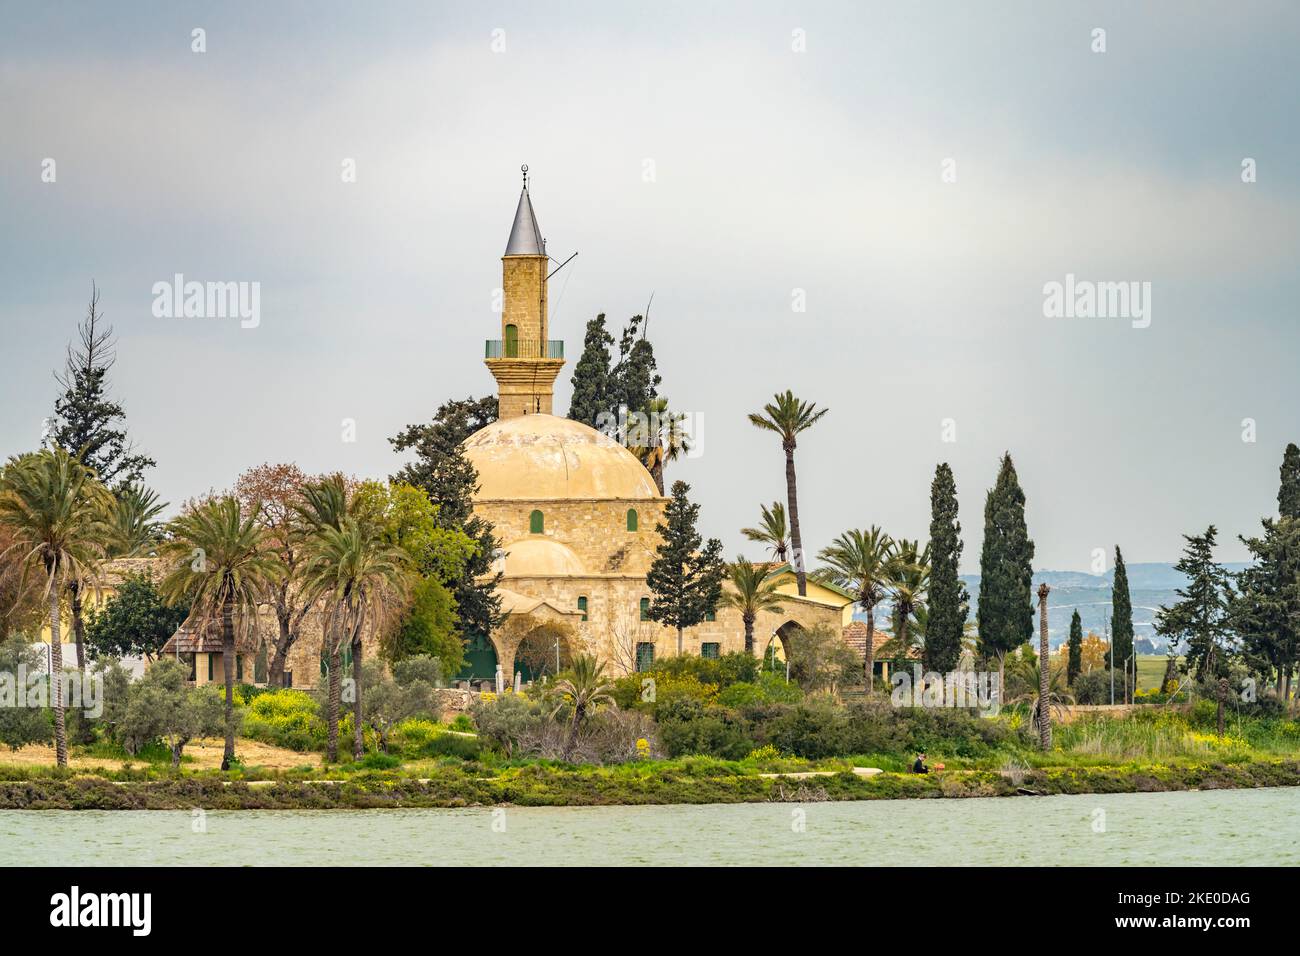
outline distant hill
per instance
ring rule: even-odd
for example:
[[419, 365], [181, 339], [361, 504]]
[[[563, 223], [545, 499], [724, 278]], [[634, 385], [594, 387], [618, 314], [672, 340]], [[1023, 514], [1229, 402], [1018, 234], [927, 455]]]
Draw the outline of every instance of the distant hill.
[[[1085, 634], [1092, 630], [1103, 636], [1107, 633], [1111, 611], [1110, 604], [1113, 570], [1097, 575], [1085, 572], [1044, 570], [1034, 574], [1033, 587], [1046, 582], [1051, 589], [1048, 601], [1049, 642], [1054, 649], [1068, 639], [1069, 623], [1075, 608], [1079, 610]], [[1170, 605], [1179, 600], [1175, 590], [1184, 586], [1187, 578], [1170, 563], [1136, 563], [1127, 565], [1136, 641], [1140, 653], [1166, 653], [1165, 642], [1153, 631], [1157, 608]], [[979, 575], [962, 575], [971, 596], [971, 620], [974, 620], [978, 603]], [[876, 620], [888, 629], [890, 616], [889, 608], [877, 610]], [[1248, 566], [1244, 561], [1224, 564], [1229, 571], [1236, 572]], [[855, 612], [855, 617], [862, 617], [861, 612]]]

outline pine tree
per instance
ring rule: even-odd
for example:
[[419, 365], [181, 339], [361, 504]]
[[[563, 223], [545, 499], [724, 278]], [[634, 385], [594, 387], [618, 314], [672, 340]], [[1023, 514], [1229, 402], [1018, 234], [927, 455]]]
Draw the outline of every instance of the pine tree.
[[1300, 518], [1300, 449], [1293, 443], [1289, 443], [1284, 453], [1284, 457], [1280, 472], [1280, 486], [1278, 494], [1279, 514], [1285, 518]]
[[1266, 680], [1274, 679], [1278, 697], [1286, 701], [1290, 696], [1290, 683], [1300, 649], [1300, 520], [1283, 517], [1279, 520], [1263, 519], [1263, 537], [1241, 539], [1256, 560], [1236, 576], [1236, 592], [1228, 608], [1233, 628], [1242, 638], [1242, 657], [1251, 671]]
[[1126, 675], [1125, 680], [1131, 682], [1132, 678], [1128, 676], [1128, 670], [1132, 665], [1130, 660], [1134, 652], [1134, 632], [1132, 618], [1132, 607], [1126, 569], [1120, 548], [1116, 545], [1115, 554], [1115, 564], [1112, 588], [1112, 634], [1111, 649], [1107, 655], [1107, 666], [1121, 668]]
[[500, 620], [500, 600], [494, 591], [502, 575], [492, 575], [492, 565], [499, 546], [491, 524], [473, 512], [473, 497], [479, 486], [477, 471], [463, 452], [462, 443], [471, 435], [498, 418], [498, 399], [490, 397], [445, 402], [437, 411], [431, 424], [410, 425], [390, 441], [396, 451], [415, 450], [417, 460], [404, 466], [392, 479], [424, 489], [439, 507], [437, 522], [440, 528], [463, 530], [476, 544], [475, 555], [467, 562], [463, 575], [451, 585], [463, 633], [477, 633], [487, 636]]
[[140, 481], [144, 470], [157, 465], [154, 460], [133, 450], [123, 426], [125, 414], [121, 405], [110, 400], [108, 375], [115, 361], [113, 331], [98, 310], [99, 293], [94, 284], [86, 318], [78, 327], [78, 344], [68, 346], [65, 369], [55, 377], [64, 391], [56, 401], [47, 442], [63, 449], [94, 470], [102, 483], [112, 488]]
[[1035, 547], [1028, 535], [1024, 514], [1025, 497], [1020, 487], [1010, 453], [1004, 455], [995, 486], [986, 497], [984, 539], [982, 548], [980, 594], [977, 616], [980, 648], [984, 656], [998, 660], [1000, 682], [1004, 672], [1005, 655], [1033, 637], [1032, 561]]
[[602, 414], [609, 414], [616, 403], [612, 390], [610, 362], [611, 358], [610, 346], [615, 342], [606, 329], [605, 315], [602, 313], [587, 323], [582, 356], [576, 365], [572, 379], [573, 392], [568, 417], [594, 427], [600, 427]]
[[929, 605], [925, 639], [924, 662], [927, 669], [945, 674], [956, 667], [961, 655], [964, 629], [969, 609], [969, 595], [959, 576], [959, 565], [963, 548], [954, 477], [949, 464], [943, 463], [937, 466], [931, 489], [930, 562]]
[[721, 598], [721, 584], [726, 572], [721, 542], [714, 537], [701, 547], [702, 537], [696, 528], [700, 506], [688, 500], [689, 485], [677, 480], [671, 488], [671, 499], [665, 507], [665, 522], [657, 525], [656, 530], [662, 539], [647, 576], [647, 584], [653, 595], [648, 612], [649, 619], [677, 629], [677, 651], [680, 656], [684, 650], [684, 629], [698, 624], [715, 609]]
[[1186, 545], [1183, 556], [1174, 567], [1187, 577], [1189, 583], [1175, 592], [1182, 599], [1169, 608], [1162, 607], [1157, 614], [1156, 631], [1171, 640], [1185, 643], [1184, 671], [1195, 675], [1198, 681], [1227, 675], [1228, 651], [1226, 640], [1228, 633], [1227, 606], [1231, 595], [1225, 570], [1212, 559], [1218, 531], [1212, 524], [1202, 535], [1184, 535]]
[[1083, 636], [1080, 615], [1076, 607], [1073, 613], [1071, 621], [1068, 642], [1067, 683], [1071, 687], [1081, 671], [1082, 665], [1082, 646]]

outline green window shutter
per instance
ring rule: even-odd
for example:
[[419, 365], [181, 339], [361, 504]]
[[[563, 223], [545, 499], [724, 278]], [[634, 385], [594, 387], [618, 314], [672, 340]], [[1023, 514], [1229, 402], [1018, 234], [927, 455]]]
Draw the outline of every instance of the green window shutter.
[[629, 532], [636, 532], [638, 529], [638, 514], [635, 507], [627, 510], [626, 519], [626, 527]]
[[714, 642], [701, 643], [701, 657], [705, 659], [717, 659], [720, 655], [720, 643]]
[[577, 601], [578, 609], [581, 613], [581, 621], [588, 621], [588, 598], [585, 596], [580, 596]]
[[711, 622], [716, 620], [716, 610], [708, 610], [705, 614], [704, 621]]
[[650, 642], [638, 642], [636, 646], [636, 666], [639, 673], [652, 669], [654, 661], [654, 644]]
[[505, 325], [504, 333], [505, 337], [503, 344], [505, 357], [510, 358], [518, 357], [518, 330], [516, 325], [512, 324]]
[[242, 656], [236, 653], [236, 680], [242, 682], [243, 680], [243, 663]]
[[531, 512], [529, 521], [530, 525], [530, 533], [535, 534], [540, 534], [544, 532], [544, 518], [543, 513], [539, 510], [535, 510]]
[[214, 657], [210, 652], [207, 656], [208, 673], [207, 677], [208, 681], [214, 681]]
[[650, 600], [647, 596], [640, 599], [640, 620], [643, 621], [649, 620], [649, 614]]

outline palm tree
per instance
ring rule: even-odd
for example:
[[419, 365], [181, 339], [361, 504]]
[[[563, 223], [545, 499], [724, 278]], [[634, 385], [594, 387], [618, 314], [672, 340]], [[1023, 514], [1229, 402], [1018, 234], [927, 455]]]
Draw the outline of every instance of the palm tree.
[[897, 542], [892, 556], [888, 563], [886, 573], [887, 577], [886, 586], [893, 600], [895, 627], [895, 637], [888, 643], [889, 649], [898, 659], [905, 658], [914, 642], [909, 636], [909, 623], [919, 610], [925, 608], [925, 596], [928, 590], [930, 573], [930, 552], [928, 544], [918, 555], [919, 542], [904, 539]]
[[770, 509], [765, 505], [761, 506], [761, 521], [759, 527], [744, 528], [740, 530], [749, 540], [758, 542], [767, 546], [778, 563], [785, 563], [787, 559], [789, 533], [787, 527], [785, 506], [779, 502], [774, 502]]
[[[331, 661], [336, 660], [342, 636], [349, 637], [352, 654], [353, 692], [354, 759], [360, 760], [364, 753], [364, 723], [362, 717], [362, 635], [367, 622], [376, 633], [409, 591], [409, 557], [405, 551], [388, 543], [378, 528], [350, 514], [343, 517], [338, 528], [323, 524], [307, 542], [305, 557], [304, 587], [313, 600], [324, 598], [332, 608], [334, 646], [331, 650]], [[330, 760], [337, 760], [339, 696], [333, 691], [338, 685], [338, 668], [332, 666], [329, 721]]]
[[160, 585], [161, 596], [172, 606], [188, 600], [192, 609], [185, 623], [203, 636], [219, 621], [222, 636], [226, 726], [222, 770], [227, 770], [234, 759], [233, 691], [235, 678], [236, 628], [249, 635], [255, 627], [257, 608], [266, 593], [283, 572], [270, 547], [266, 532], [257, 522], [258, 507], [243, 513], [237, 498], [227, 496], [203, 502], [170, 522], [169, 539], [162, 549], [164, 558], [172, 568]]
[[138, 482], [120, 488], [115, 495], [115, 503], [110, 520], [112, 536], [107, 549], [108, 558], [131, 557], [152, 554], [163, 538], [164, 524], [156, 520], [166, 507], [166, 502], [160, 502], [156, 493]]
[[1050, 658], [1047, 599], [1051, 588], [1044, 581], [1038, 589], [1037, 594], [1039, 601], [1040, 623], [1039, 684], [1039, 731], [1041, 748], [1045, 751], [1050, 751], [1052, 738], [1051, 721], [1051, 708], [1041, 705], [1048, 700]]
[[749, 413], [749, 421], [757, 427], [780, 434], [786, 461], [786, 477], [788, 508], [795, 569], [799, 596], [806, 596], [806, 575], [798, 511], [794, 454], [798, 435], [816, 423], [829, 410], [797, 399], [791, 390], [774, 396], [774, 401], [765, 405], [762, 414]]
[[567, 676], [556, 681], [554, 687], [562, 697], [550, 716], [555, 719], [569, 704], [573, 709], [569, 735], [563, 753], [563, 759], [569, 762], [576, 747], [580, 728], [590, 714], [602, 704], [614, 702], [611, 692], [614, 686], [603, 678], [604, 663], [598, 663], [595, 657], [588, 655], [581, 655], [574, 658]]
[[14, 541], [6, 551], [19, 550], [24, 568], [38, 566], [45, 575], [45, 595], [48, 600], [51, 635], [50, 681], [55, 730], [57, 765], [67, 765], [67, 746], [62, 684], [63, 676], [60, 599], [65, 582], [93, 577], [93, 569], [102, 558], [106, 516], [111, 505], [111, 494], [97, 479], [93, 471], [59, 447], [10, 459], [0, 479], [0, 521], [11, 533]]
[[[333, 475], [303, 484], [301, 490], [302, 502], [294, 507], [300, 522], [293, 531], [304, 553], [310, 551], [310, 542], [328, 529], [339, 531], [348, 512], [348, 487], [341, 475]], [[321, 625], [323, 649], [328, 656], [328, 673], [327, 712], [328, 734], [327, 757], [332, 762], [337, 761], [338, 749], [338, 726], [341, 692], [341, 651], [343, 632], [340, 605], [335, 601], [330, 604]], [[305, 560], [298, 570], [299, 576], [305, 579], [307, 570]], [[320, 598], [309, 595], [306, 602], [310, 607]]]
[[864, 674], [868, 696], [873, 692], [874, 656], [874, 607], [886, 597], [889, 567], [894, 551], [894, 541], [877, 526], [872, 526], [868, 531], [851, 530], [837, 537], [819, 553], [819, 559], [825, 566], [817, 572], [817, 577], [831, 582], [855, 594], [858, 602], [867, 615], [867, 630], [864, 660]]
[[740, 611], [745, 630], [745, 653], [752, 656], [754, 645], [754, 624], [758, 614], [763, 611], [779, 613], [783, 610], [780, 604], [781, 595], [777, 592], [775, 584], [766, 580], [771, 564], [754, 565], [749, 562], [742, 556], [738, 556], [736, 561], [728, 566], [728, 574], [734, 590], [723, 592], [721, 599], [723, 605], [735, 608]]
[[628, 440], [628, 447], [642, 462], [653, 478], [661, 496], [665, 494], [664, 469], [666, 463], [677, 460], [681, 454], [691, 450], [690, 442], [682, 425], [686, 416], [670, 412], [666, 398], [655, 398], [650, 401], [644, 411], [648, 427], [640, 434], [634, 429]]

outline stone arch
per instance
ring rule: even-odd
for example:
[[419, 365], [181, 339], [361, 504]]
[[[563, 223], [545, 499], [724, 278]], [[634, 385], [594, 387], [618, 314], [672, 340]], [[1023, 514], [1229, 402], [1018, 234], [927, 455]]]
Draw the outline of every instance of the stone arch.
[[771, 647], [778, 647], [781, 657], [786, 660], [790, 660], [790, 640], [796, 635], [804, 630], [804, 626], [799, 622], [789, 618], [774, 631], [774, 636], [769, 643], [768, 655], [772, 653]]
[[571, 623], [559, 615], [539, 614], [511, 614], [491, 637], [506, 684], [512, 684], [517, 671], [525, 681], [534, 680], [544, 675], [553, 676], [556, 670], [555, 655], [558, 644], [560, 669], [568, 666], [574, 655], [582, 650]]

